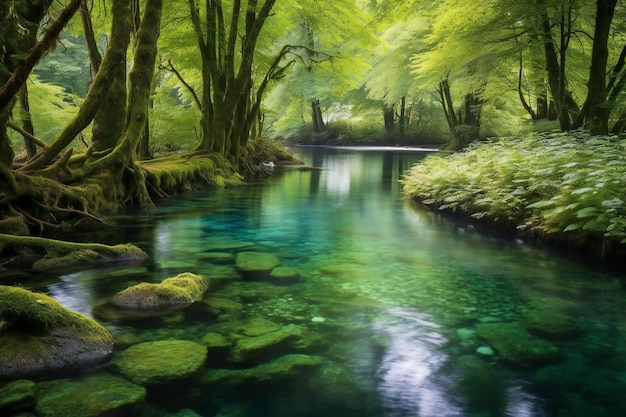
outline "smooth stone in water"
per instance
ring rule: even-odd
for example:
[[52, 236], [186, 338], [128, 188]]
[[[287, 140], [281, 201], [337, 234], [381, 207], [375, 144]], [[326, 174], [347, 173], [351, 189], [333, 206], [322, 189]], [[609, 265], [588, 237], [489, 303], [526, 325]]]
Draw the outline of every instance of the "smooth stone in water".
[[236, 267], [243, 272], [266, 272], [268, 273], [281, 263], [280, 262], [279, 258], [274, 255], [269, 253], [246, 251], [237, 254], [236, 259]]
[[143, 386], [151, 386], [173, 382], [186, 379], [195, 375], [201, 370], [207, 358], [207, 347], [203, 345], [187, 340], [162, 340], [151, 342], [144, 342], [130, 347], [117, 355], [111, 363], [113, 368], [134, 383]]
[[29, 380], [17, 380], [0, 386], [0, 415], [7, 415], [33, 407], [35, 404], [35, 383]]
[[106, 374], [99, 374], [93, 376], [77, 379], [67, 379], [41, 382], [37, 384], [37, 414], [44, 417], [91, 417], [114, 416], [137, 416], [140, 408], [143, 404], [146, 394], [145, 388], [136, 385], [122, 378]]
[[481, 323], [476, 326], [476, 335], [491, 345], [499, 354], [502, 361], [517, 365], [538, 365], [552, 363], [561, 359], [560, 351], [556, 346], [545, 340], [536, 337], [528, 333], [520, 323]]

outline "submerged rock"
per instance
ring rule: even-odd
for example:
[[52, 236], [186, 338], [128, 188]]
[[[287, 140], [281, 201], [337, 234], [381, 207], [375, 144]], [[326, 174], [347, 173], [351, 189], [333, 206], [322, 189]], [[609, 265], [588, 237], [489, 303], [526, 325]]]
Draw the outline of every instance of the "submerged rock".
[[108, 331], [95, 321], [65, 308], [49, 296], [15, 287], [0, 286], [0, 379], [36, 378], [53, 376], [57, 377], [71, 374], [99, 364], [109, 358], [112, 352], [113, 340]]
[[245, 251], [237, 254], [236, 259], [236, 267], [241, 271], [248, 274], [257, 273], [270, 273], [274, 268], [280, 264], [279, 258], [272, 254], [260, 252]]
[[281, 329], [281, 326], [271, 321], [261, 317], [256, 317], [249, 320], [237, 327], [236, 331], [241, 334], [248, 337], [257, 337], [272, 332], [274, 332]]
[[296, 268], [283, 266], [285, 267], [278, 266], [273, 269], [270, 274], [270, 279], [274, 282], [278, 284], [288, 284], [296, 282], [300, 279], [300, 273]]
[[138, 415], [139, 409], [143, 404], [146, 394], [146, 390], [121, 378], [107, 374], [100, 374], [78, 379], [67, 379], [42, 382], [37, 385], [37, 414], [46, 417], [64, 417], [68, 416], [77, 417], [130, 416]]
[[206, 372], [202, 379], [202, 383], [207, 386], [207, 392], [223, 392], [248, 385], [252, 385], [280, 381], [290, 378], [296, 378], [315, 369], [322, 363], [321, 357], [298, 354], [289, 354], [275, 359], [269, 362], [247, 369], [212, 369]]
[[527, 312], [524, 322], [526, 329], [531, 333], [544, 338], [557, 340], [574, 339], [580, 335], [580, 329], [572, 319], [568, 316], [558, 312], [541, 309], [537, 309]]
[[201, 300], [203, 295], [208, 289], [209, 284], [202, 276], [186, 272], [165, 280], [158, 284], [148, 283], [141, 283], [130, 287], [117, 293], [105, 304], [96, 307], [93, 312], [97, 317], [108, 320], [118, 320], [160, 316], [187, 307], [193, 302]]
[[270, 357], [275, 356], [281, 352], [286, 346], [290, 342], [298, 338], [302, 334], [303, 329], [296, 325], [288, 325], [277, 330], [255, 337], [246, 338], [238, 340], [233, 349], [231, 359], [235, 362], [261, 361]]
[[0, 415], [7, 415], [34, 407], [35, 403], [35, 383], [28, 380], [19, 380], [0, 385]]
[[147, 387], [186, 379], [195, 375], [202, 369], [207, 357], [207, 347], [189, 340], [161, 340], [163, 341], [146, 342], [134, 345], [117, 355], [111, 363], [111, 367], [134, 383]]
[[517, 365], [537, 365], [555, 362], [561, 358], [559, 350], [555, 345], [547, 341], [534, 336], [527, 332], [520, 323], [483, 323], [476, 326], [476, 335], [484, 340], [498, 352], [502, 361]]

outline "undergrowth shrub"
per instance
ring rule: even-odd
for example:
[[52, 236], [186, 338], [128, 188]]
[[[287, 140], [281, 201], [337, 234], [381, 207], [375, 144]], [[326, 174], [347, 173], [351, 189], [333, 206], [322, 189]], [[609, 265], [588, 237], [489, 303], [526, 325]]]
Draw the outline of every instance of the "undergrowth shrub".
[[626, 142], [616, 137], [590, 135], [586, 132], [577, 132], [533, 134], [522, 138], [493, 139], [472, 145], [463, 152], [446, 155], [432, 155], [410, 169], [402, 180], [404, 196], [441, 210], [459, 211], [474, 218], [515, 226], [522, 232], [539, 232], [549, 234], [561, 234], [578, 241], [601, 238], [602, 244], [626, 242]]

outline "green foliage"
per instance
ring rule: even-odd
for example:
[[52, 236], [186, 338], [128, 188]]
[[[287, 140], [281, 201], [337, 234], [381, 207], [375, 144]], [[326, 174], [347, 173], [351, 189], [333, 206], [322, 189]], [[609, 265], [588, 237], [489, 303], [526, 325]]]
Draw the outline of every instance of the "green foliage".
[[614, 137], [591, 136], [585, 132], [536, 134], [523, 138], [508, 138], [475, 144], [464, 152], [445, 156], [433, 155], [411, 169], [403, 180], [404, 195], [442, 210], [459, 211], [472, 217], [515, 226], [521, 231], [537, 231], [549, 234], [567, 233], [572, 240], [581, 242], [596, 239], [626, 243], [626, 185], [623, 180], [626, 175], [626, 143]]

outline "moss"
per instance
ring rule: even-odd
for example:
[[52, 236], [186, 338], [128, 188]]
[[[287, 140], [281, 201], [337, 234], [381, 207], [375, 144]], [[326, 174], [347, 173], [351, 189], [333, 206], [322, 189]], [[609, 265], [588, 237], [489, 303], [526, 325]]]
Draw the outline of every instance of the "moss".
[[141, 162], [140, 166], [147, 172], [147, 180], [154, 190], [163, 193], [179, 192], [209, 186], [220, 187], [242, 185], [242, 179], [224, 158], [216, 154], [177, 155], [178, 154]]
[[0, 377], [28, 376], [33, 375], [37, 376], [51, 372], [61, 372], [65, 369], [91, 365], [101, 361], [110, 354], [112, 347], [112, 338], [106, 329], [92, 319], [66, 309], [50, 297], [39, 293], [34, 293], [18, 287], [0, 286], [0, 320], [3, 324], [0, 330]]
[[94, 243], [77, 243], [37, 237], [0, 234], [0, 249], [10, 247], [15, 249], [43, 251], [46, 255], [34, 263], [33, 268], [37, 270], [55, 270], [80, 265], [118, 260], [133, 260], [144, 259], [148, 255], [143, 251], [132, 244], [124, 244], [112, 246]]

